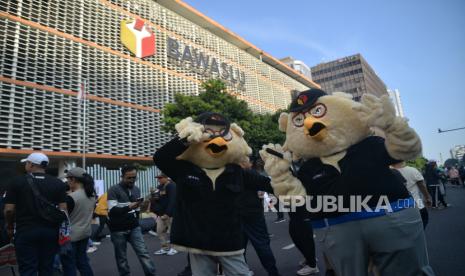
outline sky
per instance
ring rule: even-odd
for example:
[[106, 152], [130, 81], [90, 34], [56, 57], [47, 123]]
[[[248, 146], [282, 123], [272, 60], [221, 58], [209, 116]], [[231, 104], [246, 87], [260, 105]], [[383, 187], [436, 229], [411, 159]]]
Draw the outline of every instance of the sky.
[[465, 0], [329, 0], [325, 1], [309, 0], [236, 0], [232, 1], [216, 0], [183, 0], [188, 4], [276, 58], [291, 56], [306, 63], [310, 67], [320, 63], [359, 53], [363, 56], [390, 89], [399, 89], [405, 114], [410, 124], [421, 137], [423, 145], [423, 154], [427, 159], [445, 160], [450, 157], [450, 149], [456, 145], [465, 145], [465, 129], [439, 134], [438, 127], [442, 130], [465, 127]]

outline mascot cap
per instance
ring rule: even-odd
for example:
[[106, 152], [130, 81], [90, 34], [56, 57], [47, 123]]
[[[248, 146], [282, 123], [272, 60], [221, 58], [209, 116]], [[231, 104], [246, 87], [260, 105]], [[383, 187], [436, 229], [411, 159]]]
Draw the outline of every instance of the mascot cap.
[[299, 112], [301, 111], [306, 110], [312, 107], [318, 99], [320, 97], [325, 96], [328, 94], [324, 91], [319, 89], [315, 89], [314, 88], [307, 90], [299, 93], [299, 94], [292, 102], [290, 106], [290, 112]]
[[230, 123], [228, 119], [222, 115], [218, 113], [210, 112], [205, 112], [201, 114], [195, 119], [195, 122], [199, 123], [205, 126], [214, 126], [215, 130], [212, 131], [215, 133], [211, 133], [210, 138], [225, 136], [229, 131], [230, 127]]

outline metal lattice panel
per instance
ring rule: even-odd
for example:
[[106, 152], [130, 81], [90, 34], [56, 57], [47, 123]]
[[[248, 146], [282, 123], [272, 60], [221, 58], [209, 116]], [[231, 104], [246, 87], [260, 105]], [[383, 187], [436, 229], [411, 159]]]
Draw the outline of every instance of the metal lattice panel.
[[[31, 1], [22, 0], [16, 1], [0, 0], [0, 11], [6, 14], [0, 17], [0, 74], [3, 79], [0, 83], [0, 147], [16, 149], [40, 149], [58, 151], [78, 152], [81, 147], [78, 128], [80, 119], [75, 95], [84, 79], [88, 81], [88, 93], [99, 98], [88, 100], [88, 151], [94, 153], [135, 156], [150, 156], [155, 148], [164, 143], [169, 136], [160, 130], [162, 123], [160, 114], [155, 109], [162, 109], [165, 103], [172, 101], [175, 93], [195, 95], [201, 92], [200, 83], [209, 77], [172, 61], [167, 58], [166, 40], [170, 37], [175, 38], [182, 46], [189, 45], [242, 71], [246, 76], [244, 90], [228, 84], [229, 91], [244, 96], [253, 110], [260, 112], [270, 112], [278, 108], [286, 108], [290, 101], [290, 90], [303, 90], [307, 87], [271, 66], [168, 9], [151, 0], [125, 1], [121, 0]], [[156, 54], [143, 59], [136, 59], [120, 42], [120, 20], [139, 16], [149, 21], [156, 36]]]

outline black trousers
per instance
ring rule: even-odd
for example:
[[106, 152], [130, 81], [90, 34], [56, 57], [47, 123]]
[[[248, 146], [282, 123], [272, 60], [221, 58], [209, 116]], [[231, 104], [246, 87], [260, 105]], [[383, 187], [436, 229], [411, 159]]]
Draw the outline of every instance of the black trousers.
[[429, 221], [429, 217], [428, 212], [426, 207], [425, 207], [421, 209], [420, 208], [420, 213], [422, 220], [423, 224], [423, 228], [425, 229]]
[[107, 223], [108, 225], [108, 218], [109, 217], [105, 216], [98, 215], [99, 221], [99, 226], [95, 233], [91, 236], [92, 241], [100, 241], [101, 239], [100, 235], [104, 228]]
[[244, 243], [244, 247], [246, 250], [248, 241], [250, 241], [256, 252], [262, 265], [265, 269], [269, 276], [278, 276], [279, 274], [276, 265], [276, 261], [270, 246], [270, 241], [265, 219], [265, 218], [262, 212], [260, 215], [245, 216], [243, 217]]
[[315, 250], [315, 246], [313, 236], [313, 229], [310, 220], [306, 219], [304, 215], [299, 212], [289, 212], [288, 214], [290, 218], [289, 225], [289, 233], [291, 238], [298, 250], [302, 253], [306, 260], [308, 265], [312, 267], [316, 267]]

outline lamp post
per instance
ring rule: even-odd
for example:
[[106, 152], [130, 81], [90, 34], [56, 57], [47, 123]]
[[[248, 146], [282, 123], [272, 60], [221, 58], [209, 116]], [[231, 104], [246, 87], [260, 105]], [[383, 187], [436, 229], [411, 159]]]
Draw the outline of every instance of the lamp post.
[[451, 129], [445, 130], [443, 130], [439, 128], [438, 129], [438, 133], [448, 132], [453, 131], [464, 129], [465, 129], [465, 127], [462, 127], [458, 128]]

